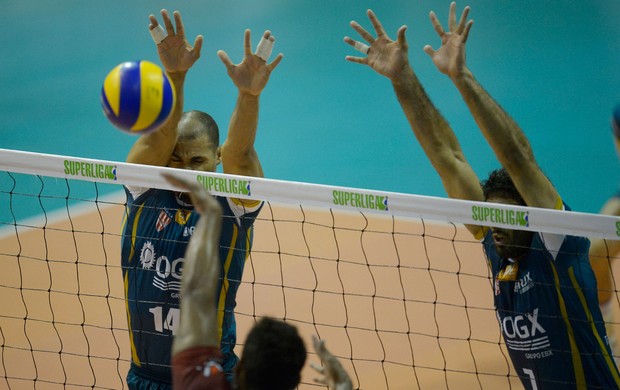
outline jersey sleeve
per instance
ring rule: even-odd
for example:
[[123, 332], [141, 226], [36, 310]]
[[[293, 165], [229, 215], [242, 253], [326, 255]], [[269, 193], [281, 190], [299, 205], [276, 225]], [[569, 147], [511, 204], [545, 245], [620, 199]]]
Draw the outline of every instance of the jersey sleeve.
[[[565, 239], [565, 235], [555, 233], [541, 232], [540, 235], [543, 243], [545, 247], [549, 252], [554, 260], [556, 259], [562, 245]], [[564, 204], [559, 196], [555, 208], [557, 210], [566, 211], [564, 210], [570, 211], [570, 208]]]
[[257, 216], [264, 203], [264, 202], [256, 200], [250, 200], [234, 198], [226, 198], [227, 203], [234, 215], [238, 218], [245, 216]]

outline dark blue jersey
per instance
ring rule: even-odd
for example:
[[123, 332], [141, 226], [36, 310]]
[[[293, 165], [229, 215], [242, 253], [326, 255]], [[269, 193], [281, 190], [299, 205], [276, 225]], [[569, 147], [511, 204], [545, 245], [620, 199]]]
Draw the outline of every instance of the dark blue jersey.
[[[121, 256], [132, 358], [132, 369], [144, 377], [163, 383], [171, 383], [170, 356], [173, 337], [178, 327], [179, 317], [181, 277], [187, 244], [194, 231], [194, 227], [200, 215], [180, 199], [178, 193], [156, 189], [149, 189], [142, 193], [127, 193], [127, 206], [123, 226]], [[235, 297], [242, 277], [244, 265], [251, 246], [252, 236], [252, 226], [263, 203], [217, 197], [223, 209], [223, 218], [220, 245], [221, 276], [218, 288], [218, 317], [221, 333], [221, 349], [225, 359], [224, 366], [231, 369], [237, 359], [233, 351], [236, 341], [236, 325], [234, 315], [236, 303]]]
[[516, 372], [526, 389], [616, 389], [620, 388], [620, 376], [612, 358], [601, 313], [598, 305], [596, 279], [588, 258], [589, 240], [581, 237], [534, 233], [528, 254], [516, 260], [501, 258], [497, 253], [490, 229], [484, 238], [484, 248], [493, 276], [496, 313], [507, 348]]

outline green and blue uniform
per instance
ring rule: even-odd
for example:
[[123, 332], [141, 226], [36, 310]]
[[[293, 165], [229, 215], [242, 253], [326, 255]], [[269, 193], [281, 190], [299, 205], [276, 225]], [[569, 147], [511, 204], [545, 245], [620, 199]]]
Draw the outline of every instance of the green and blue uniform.
[[483, 239], [484, 248], [493, 276], [495, 308], [501, 331], [514, 367], [526, 389], [616, 389], [620, 388], [620, 375], [612, 357], [597, 297], [596, 279], [588, 258], [589, 242], [588, 238], [534, 232], [529, 251], [516, 261], [498, 256], [490, 228]]
[[[171, 355], [172, 340], [177, 330], [180, 317], [179, 299], [185, 251], [200, 215], [188, 204], [183, 202], [178, 193], [156, 189], [135, 192], [127, 190], [127, 203], [121, 247], [121, 257], [132, 360], [128, 381], [130, 388], [151, 388], [166, 389], [171, 387]], [[236, 295], [242, 277], [245, 261], [251, 248], [253, 224], [262, 206], [262, 202], [216, 197], [223, 209], [223, 214], [220, 247], [221, 275], [218, 288], [218, 317], [221, 340], [220, 347], [224, 357], [224, 367], [229, 378], [238, 359], [233, 350], [236, 343], [236, 324], [234, 314]]]

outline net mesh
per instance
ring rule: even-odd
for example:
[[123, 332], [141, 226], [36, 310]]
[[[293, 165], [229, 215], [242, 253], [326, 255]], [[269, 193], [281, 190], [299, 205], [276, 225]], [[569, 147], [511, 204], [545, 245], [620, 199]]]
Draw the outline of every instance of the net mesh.
[[[258, 318], [269, 315], [296, 325], [309, 347], [310, 335], [319, 335], [350, 373], [355, 389], [396, 389], [429, 388], [471, 389], [520, 388], [520, 382], [507, 356], [493, 308], [491, 277], [480, 246], [455, 218], [427, 216], [412, 218], [406, 211], [399, 215], [399, 194], [376, 194], [370, 199], [364, 191], [294, 183], [308, 198], [293, 194], [290, 202], [269, 194], [280, 194], [285, 183], [266, 181], [275, 188], [261, 195], [259, 183], [253, 182], [252, 195], [266, 201], [255, 225], [255, 236], [237, 297], [238, 353], [242, 353], [245, 335]], [[22, 389], [124, 389], [130, 358], [129, 340], [120, 264], [120, 229], [126, 198], [119, 185], [134, 183], [120, 175], [114, 184], [92, 176], [68, 178], [66, 173], [41, 175], [40, 170], [18, 167], [1, 168], [0, 178], [0, 388]], [[335, 194], [366, 194], [357, 198], [355, 207], [344, 207]], [[310, 369], [303, 370], [301, 388], [317, 388]], [[587, 226], [605, 226], [610, 220], [577, 215], [578, 221], [593, 221]], [[566, 224], [546, 219], [546, 230], [565, 229]], [[387, 210], [370, 206], [383, 195]], [[606, 238], [616, 233], [604, 227], [595, 232]], [[402, 195], [405, 201], [424, 203], [430, 200]], [[316, 194], [326, 192], [329, 196], [324, 204], [316, 201]], [[471, 205], [456, 202], [455, 208], [465, 209], [471, 217]], [[310, 351], [308, 360], [318, 362], [318, 358]], [[153, 174], [145, 180], [161, 183]], [[55, 163], [40, 161], [41, 169]], [[581, 225], [570, 219], [569, 228]], [[450, 212], [441, 202], [437, 209]], [[529, 210], [530, 222], [537, 211]], [[122, 163], [111, 163], [121, 171]]]

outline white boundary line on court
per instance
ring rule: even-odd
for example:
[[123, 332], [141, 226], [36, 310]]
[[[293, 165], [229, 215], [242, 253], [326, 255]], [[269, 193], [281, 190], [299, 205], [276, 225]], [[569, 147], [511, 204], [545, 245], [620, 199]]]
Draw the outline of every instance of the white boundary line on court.
[[132, 186], [177, 190], [160, 175], [161, 171], [174, 172], [190, 180], [196, 180], [213, 194], [244, 199], [255, 199], [286, 204], [345, 210], [448, 222], [563, 234], [612, 239], [620, 239], [620, 218], [604, 215], [505, 205], [426, 196], [297, 182], [168, 168], [66, 156], [0, 149], [0, 170], [19, 173]]

